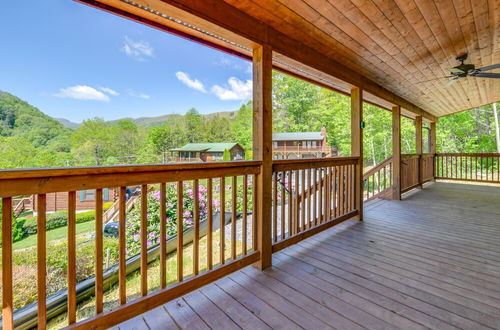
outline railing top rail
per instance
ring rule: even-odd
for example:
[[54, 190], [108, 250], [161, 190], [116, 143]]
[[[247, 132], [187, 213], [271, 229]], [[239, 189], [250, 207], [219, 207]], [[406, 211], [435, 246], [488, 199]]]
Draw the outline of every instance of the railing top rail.
[[369, 170], [365, 173], [363, 175], [363, 179], [365, 179], [370, 176], [377, 172], [387, 165], [392, 162], [392, 157], [389, 157]]
[[307, 159], [285, 160], [279, 160], [273, 161], [273, 172], [277, 172], [289, 170], [304, 169], [315, 168], [319, 168], [329, 166], [351, 165], [357, 163], [360, 157], [329, 157], [327, 158], [315, 158]]
[[236, 162], [224, 162], [157, 165], [127, 166], [94, 167], [72, 168], [17, 170], [6, 170], [0, 171], [0, 197], [10, 197], [22, 195], [82, 190], [158, 183], [210, 178], [234, 176], [248, 174], [259, 174], [262, 161], [238, 161]]
[[500, 157], [500, 153], [438, 153], [435, 155], [440, 156], [460, 156], [479, 157]]
[[164, 164], [144, 165], [123, 165], [107, 166], [85, 167], [46, 168], [30, 169], [10, 169], [0, 170], [0, 180], [7, 179], [38, 178], [45, 177], [43, 178], [66, 176], [93, 175], [110, 174], [118, 174], [129, 173], [127, 174], [150, 172], [185, 171], [201, 169], [209, 169], [243, 167], [257, 167], [261, 165], [262, 161], [233, 161], [231, 162], [211, 162], [189, 163]]

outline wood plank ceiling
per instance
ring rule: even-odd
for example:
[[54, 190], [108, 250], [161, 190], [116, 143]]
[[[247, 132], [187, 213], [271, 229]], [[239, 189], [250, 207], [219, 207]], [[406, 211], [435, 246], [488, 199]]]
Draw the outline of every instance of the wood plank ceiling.
[[[196, 7], [207, 9], [197, 14], [210, 18], [209, 12], [218, 2], [249, 16], [317, 52], [365, 77], [414, 105], [438, 117], [494, 102], [500, 101], [500, 79], [476, 78], [463, 78], [450, 87], [443, 87], [448, 80], [442, 78], [449, 74], [449, 69], [459, 64], [454, 58], [467, 52], [470, 58], [465, 62], [475, 64], [477, 68], [500, 63], [500, 0], [244, 0], [212, 0], [205, 4], [181, 0], [76, 0], [88, 3], [100, 2], [194, 36], [250, 56], [254, 41], [231, 32], [231, 26], [221, 27], [195, 15]], [[275, 66], [290, 72], [304, 76], [345, 93], [350, 91], [350, 84], [330, 75], [297, 62], [281, 54], [275, 54]], [[390, 100], [383, 100], [378, 96], [366, 92], [364, 100], [390, 109]], [[236, 12], [227, 12], [227, 22], [239, 16]], [[403, 114], [413, 117], [411, 113], [403, 109]], [[243, 28], [261, 30], [257, 26]]]
[[491, 103], [500, 100], [500, 79], [478, 78], [464, 78], [448, 88], [444, 88], [447, 78], [423, 82], [449, 75], [449, 69], [459, 64], [455, 59], [459, 54], [468, 53], [470, 58], [465, 62], [475, 64], [476, 68], [500, 63], [500, 1], [495, 0], [281, 0], [223, 0], [231, 5], [253, 16], [276, 29], [337, 60], [436, 116], [440, 116]]

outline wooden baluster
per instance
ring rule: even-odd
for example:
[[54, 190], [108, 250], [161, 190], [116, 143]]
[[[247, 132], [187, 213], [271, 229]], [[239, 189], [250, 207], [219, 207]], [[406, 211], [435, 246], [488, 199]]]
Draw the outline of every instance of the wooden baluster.
[[272, 235], [272, 239], [274, 243], [277, 242], [277, 221], [278, 217], [277, 217], [278, 189], [277, 185], [278, 179], [278, 173], [273, 173], [273, 201], [272, 206], [273, 204], [272, 213], [272, 228], [273, 232]]
[[286, 197], [285, 192], [286, 172], [282, 170], [281, 175], [281, 186], [280, 207], [281, 212], [280, 217], [280, 229], [281, 233], [280, 237], [282, 241], [283, 240], [285, 239], [285, 233], [286, 229], [285, 224], [286, 220], [285, 213], [285, 205]]
[[[208, 206], [207, 233], [207, 264], [209, 270], [213, 268], [213, 182], [210, 177], [207, 182], [207, 202]], [[246, 252], [246, 240], [244, 240], [243, 243], [244, 249], [245, 254]], [[245, 198], [246, 196], [246, 189], [245, 191]], [[247, 216], [244, 214], [244, 218]], [[246, 233], [244, 233], [245, 238]], [[245, 180], [246, 183], [246, 177]]]
[[183, 281], [183, 231], [184, 227], [183, 220], [184, 222], [183, 215], [183, 182], [178, 180], [177, 185], [177, 280], [179, 283]]
[[478, 157], [476, 156], [474, 157], [475, 161], [475, 179], [477, 182], [478, 178]]
[[324, 222], [326, 222], [331, 219], [330, 218], [330, 177], [332, 168], [325, 167], [324, 170], [325, 175], [324, 176], [325, 180], [324, 181], [324, 193], [323, 197], [324, 201]]
[[295, 170], [295, 183], [294, 181], [295, 200], [294, 207], [295, 205], [294, 218], [294, 233], [298, 233], [299, 231], [299, 197], [300, 193], [299, 180], [299, 169]]
[[[221, 177], [220, 180], [220, 189], [219, 193], [220, 201], [220, 233], [219, 231], [220, 236], [220, 240], [219, 244], [220, 248], [220, 263], [222, 266], [225, 262], [225, 212], [226, 208], [225, 203], [225, 177]], [[254, 197], [255, 199], [255, 194]]]
[[68, 260], [67, 271], [68, 293], [68, 322], [70, 325], [76, 322], [76, 192], [72, 191], [68, 193]]
[[13, 282], [12, 259], [12, 197], [7, 197], [2, 199], [2, 301], [3, 305], [2, 316], [2, 323], [3, 329], [7, 329], [10, 330], [14, 328], [13, 317]]
[[146, 296], [148, 292], [147, 277], [147, 269], [148, 265], [147, 260], [147, 252], [148, 248], [147, 243], [147, 203], [148, 187], [144, 183], [141, 187], [141, 209], [140, 230], [141, 248], [140, 253], [141, 263], [140, 267], [141, 287], [141, 296]]
[[311, 211], [312, 205], [312, 196], [314, 189], [312, 181], [312, 173], [313, 169], [308, 169], [307, 174], [308, 172], [307, 181], [308, 181], [307, 186], [307, 197], [308, 195], [307, 203], [307, 220], [308, 228], [309, 228], [314, 226], [314, 220], [312, 217], [312, 209]]
[[261, 188], [258, 183], [258, 181], [255, 174], [252, 176], [253, 180], [252, 181], [253, 185], [252, 204], [253, 202], [252, 211], [252, 239], [253, 251], [257, 251], [258, 249], [258, 231], [257, 227], [258, 221], [257, 217], [255, 216], [258, 205], [257, 207], [258, 199], [255, 197], [257, 193]]
[[387, 187], [387, 179], [386, 166], [384, 166], [383, 171], [383, 179], [384, 177], [383, 189], [384, 191]]
[[232, 180], [232, 210], [231, 215], [232, 213], [231, 226], [231, 246], [232, 260], [236, 260], [237, 255], [236, 238], [237, 230], [236, 232], [237, 226], [237, 177], [233, 175]]
[[313, 213], [313, 217], [312, 219], [315, 226], [317, 226], [319, 225], [319, 221], [317, 215], [317, 168], [315, 168], [311, 171], [313, 171], [313, 182], [312, 180], [313, 186], [313, 199], [312, 203], [313, 207], [312, 209]]
[[323, 213], [323, 206], [324, 186], [324, 176], [323, 174], [325, 170], [324, 168], [319, 168], [318, 174], [319, 176], [319, 186], [318, 205], [318, 213], [319, 223], [322, 223], [324, 218]]
[[288, 237], [289, 237], [294, 234], [293, 233], [293, 196], [292, 175], [293, 171], [288, 171]]
[[160, 186], [160, 247], [160, 286], [162, 289], [166, 287], [168, 282], [167, 277], [167, 242], [166, 219], [166, 183], [161, 183]]
[[46, 255], [46, 194], [41, 194], [37, 196], [37, 267], [37, 282], [38, 304], [38, 318], [37, 325], [38, 329], [46, 329]]
[[193, 183], [194, 187], [193, 188], [194, 199], [193, 216], [194, 225], [193, 232], [194, 230], [193, 249], [193, 273], [195, 276], [199, 274], [199, 249], [200, 229], [200, 225], [199, 194], [199, 180], [195, 179]]
[[119, 301], [120, 305], [126, 304], [126, 187], [120, 187], [119, 202], [119, 276]]
[[[345, 168], [343, 165], [339, 167], [339, 181], [338, 188], [339, 206], [339, 210], [340, 214], [338, 215], [342, 215], [344, 214], [345, 200]], [[375, 181], [372, 182], [375, 183]]]
[[243, 214], [242, 215], [242, 246], [243, 256], [247, 255], [247, 232], [248, 228], [247, 224], [248, 202], [248, 176], [244, 174], [243, 179], [243, 199], [242, 204], [243, 202], [242, 210]]
[[96, 223], [95, 243], [96, 247], [95, 254], [95, 284], [96, 314], [99, 314], [103, 312], [103, 245], [103, 189], [99, 188], [100, 189], [96, 189], [95, 196], [96, 196], [95, 201]]
[[301, 232], [305, 230], [307, 221], [306, 218], [306, 180], [305, 182], [306, 174], [306, 170], [302, 168], [301, 173], [301, 190], [302, 194], [301, 201], [301, 211], [300, 230]]

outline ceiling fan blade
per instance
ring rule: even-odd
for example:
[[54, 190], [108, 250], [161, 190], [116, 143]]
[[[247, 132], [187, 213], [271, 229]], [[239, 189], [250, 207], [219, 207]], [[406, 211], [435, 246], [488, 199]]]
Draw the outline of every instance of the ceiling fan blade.
[[452, 73], [456, 73], [460, 74], [465, 73], [464, 71], [454, 67], [455, 68], [451, 68], [448, 70]]
[[433, 81], [438, 80], [454, 77], [456, 76], [451, 75], [449, 76], [447, 76], [435, 78], [419, 82], [416, 84], [419, 84]]
[[473, 77], [477, 77], [492, 78], [500, 78], [500, 73], [485, 73], [479, 72], [481, 73], [474, 74]]
[[450, 87], [452, 85], [458, 81], [458, 78], [455, 78], [451, 80], [446, 83], [443, 87], [446, 88]]
[[500, 68], [500, 63], [492, 65], [477, 69], [478, 71], [482, 72], [492, 70], [498, 68]]

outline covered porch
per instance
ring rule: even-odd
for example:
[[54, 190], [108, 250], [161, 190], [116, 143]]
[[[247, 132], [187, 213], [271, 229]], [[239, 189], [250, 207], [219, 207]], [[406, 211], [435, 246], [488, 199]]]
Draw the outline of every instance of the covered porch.
[[383, 200], [376, 199], [365, 204], [364, 222], [349, 220], [273, 255], [273, 268], [261, 272], [250, 266], [155, 309], [118, 325], [118, 329], [197, 329], [272, 328], [403, 329], [479, 329], [498, 328], [500, 321], [500, 244], [497, 239], [500, 228], [500, 196], [498, 187], [436, 182], [405, 195], [401, 201]]
[[[72, 329], [109, 328], [278, 328], [465, 329], [498, 328], [500, 323], [500, 200], [499, 187], [448, 182], [452, 180], [500, 184], [500, 154], [440, 154], [436, 138], [438, 117], [498, 101], [500, 85], [496, 79], [474, 79], [466, 86], [464, 72], [454, 75], [455, 84], [445, 91], [435, 83], [455, 64], [454, 57], [465, 51], [478, 67], [498, 67], [498, 5], [488, 0], [473, 10], [468, 4], [454, 6], [463, 21], [444, 3], [421, 0], [402, 5], [388, 1], [378, 7], [369, 3], [353, 5], [354, 1], [116, 0], [77, 0], [88, 5], [251, 61], [253, 72], [253, 92], [252, 161], [44, 169], [0, 170], [0, 197], [2, 201], [2, 328], [47, 328], [47, 320], [66, 313], [65, 326]], [[273, 69], [350, 97], [346, 105], [350, 118], [350, 154], [339, 157], [273, 161]], [[26, 309], [14, 307], [12, 230], [14, 197], [37, 195], [37, 300]], [[47, 293], [47, 193], [67, 193], [67, 284], [56, 303]], [[368, 124], [363, 119], [364, 102], [392, 112], [392, 157], [364, 174], [363, 130]], [[77, 281], [76, 191], [95, 190], [95, 276]], [[117, 263], [105, 269], [103, 242], [103, 189], [118, 188]], [[134, 255], [129, 254], [127, 188], [141, 186], [134, 219], [138, 230]], [[415, 154], [401, 154], [401, 117], [415, 121]], [[158, 222], [154, 247], [147, 244], [150, 233], [148, 205], [155, 203]], [[105, 293], [112, 286], [117, 290], [113, 308], [106, 308]], [[91, 316], [80, 314], [79, 304], [92, 298]], [[429, 124], [429, 152], [424, 153], [422, 126]], [[140, 280], [136, 292], [129, 293], [131, 274]], [[150, 271], [154, 261], [157, 272]]]

